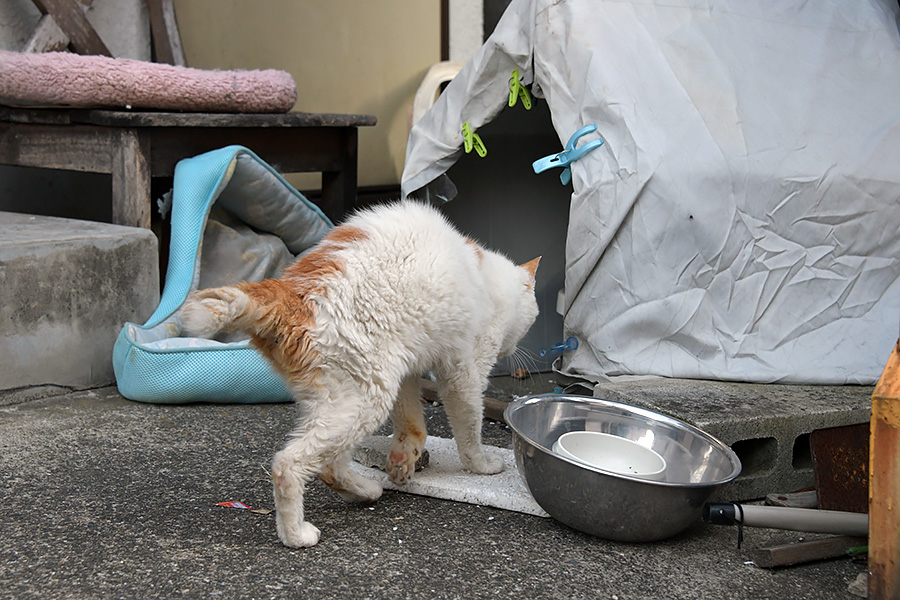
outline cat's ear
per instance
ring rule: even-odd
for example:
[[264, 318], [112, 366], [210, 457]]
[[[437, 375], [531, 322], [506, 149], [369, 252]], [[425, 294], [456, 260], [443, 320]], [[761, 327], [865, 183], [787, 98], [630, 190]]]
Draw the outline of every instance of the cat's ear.
[[534, 279], [539, 263], [542, 257], [540, 256], [532, 260], [519, 266], [527, 271], [533, 279]]

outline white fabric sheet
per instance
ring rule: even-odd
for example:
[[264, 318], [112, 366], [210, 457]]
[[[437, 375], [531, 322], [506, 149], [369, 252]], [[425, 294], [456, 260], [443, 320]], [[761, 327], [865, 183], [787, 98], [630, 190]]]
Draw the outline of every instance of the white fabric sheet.
[[[461, 124], [467, 120], [476, 130], [506, 106], [510, 71], [517, 67], [534, 94], [547, 100], [561, 146], [583, 125], [598, 124], [598, 133], [606, 143], [574, 164], [566, 257], [564, 333], [579, 337], [581, 347], [564, 355], [562, 371], [595, 380], [618, 375], [646, 375], [765, 382], [872, 384], [878, 378], [897, 338], [900, 309], [900, 46], [896, 1], [714, 0], [513, 0], [491, 37], [449, 85], [430, 112], [411, 131], [402, 183], [404, 194], [448, 198], [452, 190], [442, 175], [462, 153]], [[534, 177], [557, 177], [558, 169]]]

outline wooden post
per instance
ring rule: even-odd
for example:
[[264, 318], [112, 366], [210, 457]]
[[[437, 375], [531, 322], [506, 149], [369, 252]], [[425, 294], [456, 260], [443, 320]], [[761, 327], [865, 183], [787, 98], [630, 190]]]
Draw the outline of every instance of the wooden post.
[[900, 340], [891, 355], [872, 396], [870, 452], [869, 515], [870, 519], [868, 563], [869, 571], [868, 593], [870, 598], [878, 600], [900, 599]]
[[150, 193], [151, 180], [150, 159], [150, 139], [135, 129], [124, 129], [119, 131], [119, 143], [114, 147], [111, 157], [112, 195], [112, 220], [114, 224], [150, 229], [151, 224], [152, 199]]

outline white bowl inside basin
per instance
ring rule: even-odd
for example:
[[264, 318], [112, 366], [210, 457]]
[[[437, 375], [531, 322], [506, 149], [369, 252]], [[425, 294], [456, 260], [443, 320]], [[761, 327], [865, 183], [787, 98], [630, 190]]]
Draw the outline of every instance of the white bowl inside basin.
[[657, 452], [625, 438], [605, 433], [589, 431], [573, 431], [564, 434], [554, 443], [552, 450], [562, 456], [606, 471], [648, 479], [661, 481], [665, 478], [666, 462]]

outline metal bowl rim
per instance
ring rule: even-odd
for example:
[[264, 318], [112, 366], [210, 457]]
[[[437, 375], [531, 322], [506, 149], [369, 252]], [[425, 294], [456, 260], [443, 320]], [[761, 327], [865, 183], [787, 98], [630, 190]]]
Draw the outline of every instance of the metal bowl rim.
[[[665, 487], [684, 488], [702, 488], [718, 486], [729, 482], [738, 477], [742, 468], [740, 460], [731, 448], [710, 434], [695, 426], [676, 418], [650, 410], [622, 403], [593, 397], [548, 393], [528, 396], [519, 398], [510, 403], [504, 410], [504, 419], [508, 426], [520, 437], [543, 452], [577, 467], [604, 475], [635, 482]], [[609, 471], [577, 462], [554, 452], [522, 433], [509, 416], [524, 405], [539, 403], [547, 400], [562, 400], [566, 402], [577, 404], [608, 406], [687, 430], [700, 437], [725, 454], [732, 466], [732, 472], [720, 480], [705, 482], [673, 482], [652, 480]]]

